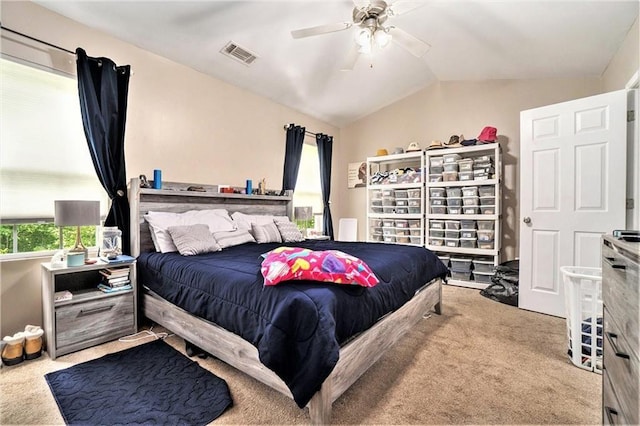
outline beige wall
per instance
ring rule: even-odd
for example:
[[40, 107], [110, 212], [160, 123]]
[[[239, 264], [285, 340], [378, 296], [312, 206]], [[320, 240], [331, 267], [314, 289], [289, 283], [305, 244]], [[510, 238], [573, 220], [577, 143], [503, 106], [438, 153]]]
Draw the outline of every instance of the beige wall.
[[[504, 176], [504, 233], [502, 237], [503, 259], [512, 259], [518, 255], [519, 211], [519, 173], [518, 164], [520, 148], [519, 133], [519, 113], [523, 110], [624, 88], [628, 81], [639, 68], [639, 50], [640, 32], [638, 18], [601, 78], [577, 78], [530, 80], [506, 80], [471, 82], [445, 82], [437, 83], [341, 129], [341, 143], [334, 150], [338, 155], [334, 165], [333, 210], [334, 220], [340, 217], [357, 217], [359, 222], [359, 238], [364, 240], [366, 233], [365, 189], [346, 189], [347, 164], [364, 160], [368, 156], [373, 156], [378, 148], [406, 147], [411, 141], [417, 141], [425, 148], [431, 140], [438, 139], [444, 141], [454, 134], [463, 134], [469, 138], [476, 137], [484, 126], [490, 125], [498, 128], [499, 140], [503, 148]], [[630, 176], [639, 176], [636, 169]]]
[[[339, 145], [339, 129], [311, 117], [148, 52], [72, 21], [29, 2], [8, 2], [2, 1], [2, 24], [7, 27], [71, 50], [79, 46], [85, 49], [89, 55], [110, 57], [118, 64], [131, 64], [134, 74], [130, 80], [128, 113], [125, 145], [128, 177], [133, 177], [143, 173], [150, 176], [155, 168], [162, 168], [164, 180], [189, 182], [227, 184], [243, 186], [246, 179], [266, 178], [267, 188], [281, 188], [285, 136], [283, 125], [292, 122], [306, 126], [310, 130], [334, 135], [334, 144]], [[23, 329], [27, 323], [42, 324], [39, 263], [45, 259], [4, 262], [0, 264], [0, 332], [3, 336]]]
[[603, 76], [603, 91], [607, 92], [622, 89], [632, 76], [639, 70], [640, 42], [640, 12], [639, 15], [616, 54], [609, 64]]
[[[2, 1], [2, 25], [67, 48], [83, 47], [90, 56], [108, 56], [119, 64], [131, 64], [134, 72], [130, 85], [126, 143], [127, 169], [130, 178], [142, 173], [150, 175], [155, 167], [162, 169], [164, 180], [240, 185], [248, 178], [266, 178], [269, 188], [280, 188], [284, 145], [283, 124], [293, 122], [304, 125], [310, 130], [334, 135], [332, 194], [332, 208], [335, 224], [340, 217], [358, 217], [360, 239], [365, 236], [365, 189], [346, 189], [347, 164], [374, 155], [377, 148], [405, 147], [412, 141], [420, 142], [424, 148], [431, 139], [447, 140], [452, 133], [474, 138], [485, 125], [497, 126], [503, 147], [505, 167], [505, 259], [517, 255], [518, 207], [519, 111], [624, 87], [638, 61], [638, 21], [634, 26], [603, 78], [472, 82], [445, 82], [434, 85], [341, 129], [337, 128], [153, 54], [89, 28], [28, 2], [8, 2]], [[40, 288], [40, 262], [44, 259], [0, 263], [0, 334], [12, 334], [28, 323], [42, 324]]]
[[405, 147], [414, 140], [426, 148], [431, 140], [449, 141], [449, 136], [462, 134], [469, 138], [476, 138], [484, 126], [495, 126], [498, 130], [499, 139], [503, 152], [504, 174], [503, 194], [504, 198], [502, 247], [504, 259], [511, 259], [518, 255], [517, 240], [519, 229], [518, 209], [519, 187], [518, 159], [520, 154], [519, 137], [520, 132], [519, 113], [523, 110], [591, 95], [601, 92], [602, 84], [600, 78], [583, 79], [505, 80], [474, 82], [440, 82], [343, 128], [341, 132], [340, 159], [344, 164], [337, 164], [336, 174], [342, 175], [333, 189], [335, 210], [334, 218], [344, 216], [359, 218], [359, 235], [362, 240], [366, 234], [365, 189], [346, 189], [346, 171], [348, 162], [360, 161], [368, 156], [373, 156], [378, 148], [392, 149], [397, 146]]

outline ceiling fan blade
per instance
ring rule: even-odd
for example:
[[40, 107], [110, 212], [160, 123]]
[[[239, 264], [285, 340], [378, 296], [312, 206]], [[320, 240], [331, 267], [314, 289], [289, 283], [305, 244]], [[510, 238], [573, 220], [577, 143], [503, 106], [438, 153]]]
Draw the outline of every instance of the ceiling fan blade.
[[396, 27], [390, 27], [389, 32], [392, 36], [392, 40], [410, 52], [410, 53], [419, 58], [423, 56], [429, 50], [431, 46], [427, 43], [417, 38], [403, 30]]
[[344, 30], [352, 27], [353, 23], [351, 22], [342, 22], [340, 23], [330, 24], [318, 26], [295, 30], [291, 31], [292, 37], [296, 39], [301, 38], [323, 34], [333, 32]]
[[360, 9], [369, 5], [371, 1], [367, 0], [353, 0], [353, 3], [356, 8]]
[[417, 1], [397, 0], [391, 4], [387, 7], [387, 11], [391, 13], [388, 13], [393, 16], [397, 16], [405, 14], [413, 10], [423, 6], [426, 4], [423, 0], [422, 2]]
[[352, 71], [360, 55], [357, 46], [353, 42], [350, 49], [344, 59], [342, 65], [340, 69], [342, 71]]

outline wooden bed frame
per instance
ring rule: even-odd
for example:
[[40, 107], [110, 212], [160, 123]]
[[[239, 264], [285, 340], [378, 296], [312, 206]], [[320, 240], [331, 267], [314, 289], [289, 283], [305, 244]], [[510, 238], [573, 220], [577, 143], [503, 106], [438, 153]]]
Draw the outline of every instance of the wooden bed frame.
[[[330, 424], [332, 403], [341, 395], [403, 335], [409, 330], [429, 311], [441, 314], [442, 281], [437, 279], [417, 292], [412, 299], [399, 309], [387, 315], [369, 329], [346, 343], [340, 350], [339, 360], [334, 369], [308, 404], [311, 422], [315, 424]], [[154, 250], [148, 227], [142, 216], [149, 211], [163, 211], [180, 212], [199, 209], [226, 208], [230, 213], [239, 211], [248, 214], [292, 215], [292, 196], [270, 196], [217, 193], [217, 188], [200, 184], [209, 192], [194, 192], [185, 190], [192, 184], [163, 182], [163, 190], [139, 188], [140, 180], [134, 177], [129, 185], [129, 199], [131, 210], [131, 254], [136, 257], [143, 252]], [[257, 349], [251, 344], [240, 337], [210, 322], [194, 316], [143, 287], [141, 282], [142, 313], [148, 318], [245, 373], [293, 399], [291, 392], [282, 380], [260, 362]]]

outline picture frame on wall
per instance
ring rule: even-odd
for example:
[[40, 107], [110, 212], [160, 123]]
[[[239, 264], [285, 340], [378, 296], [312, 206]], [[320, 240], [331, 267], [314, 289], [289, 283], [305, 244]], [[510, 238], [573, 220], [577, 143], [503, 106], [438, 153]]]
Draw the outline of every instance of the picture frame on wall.
[[348, 163], [348, 179], [347, 184], [349, 189], [355, 188], [366, 187], [367, 168], [367, 164], [364, 160], [363, 162]]

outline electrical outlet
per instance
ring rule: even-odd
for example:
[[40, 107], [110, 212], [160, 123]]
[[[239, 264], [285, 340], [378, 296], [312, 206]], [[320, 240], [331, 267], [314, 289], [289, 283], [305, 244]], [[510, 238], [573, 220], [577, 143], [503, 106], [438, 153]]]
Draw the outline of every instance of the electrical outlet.
[[630, 198], [626, 199], [626, 208], [627, 210], [631, 210], [634, 209], [634, 199]]

